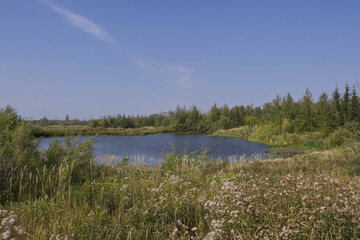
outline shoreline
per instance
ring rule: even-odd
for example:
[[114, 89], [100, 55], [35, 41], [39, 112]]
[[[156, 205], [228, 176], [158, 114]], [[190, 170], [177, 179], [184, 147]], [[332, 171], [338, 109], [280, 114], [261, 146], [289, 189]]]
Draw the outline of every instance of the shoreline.
[[[176, 132], [168, 128], [143, 127], [139, 128], [98, 128], [91, 128], [87, 126], [79, 125], [71, 125], [67, 126], [53, 125], [54, 126], [42, 127], [33, 126], [33, 133], [36, 138], [57, 137], [63, 137], [68, 136], [72, 137], [83, 136], [88, 136], [92, 137], [97, 136], [136, 136], [157, 135], [161, 134], [190, 135], [196, 135], [205, 134], [208, 136], [227, 137], [231, 137], [266, 145], [272, 148], [263, 153], [270, 154], [274, 157], [281, 157], [285, 158], [305, 153], [311, 151], [322, 151], [326, 148], [309, 147], [311, 148], [303, 148], [303, 143], [293, 144], [275, 144], [274, 142], [254, 139], [250, 136], [247, 137], [239, 135], [239, 128], [224, 130], [219, 130], [212, 133], [181, 132]], [[315, 132], [310, 134], [316, 134]]]

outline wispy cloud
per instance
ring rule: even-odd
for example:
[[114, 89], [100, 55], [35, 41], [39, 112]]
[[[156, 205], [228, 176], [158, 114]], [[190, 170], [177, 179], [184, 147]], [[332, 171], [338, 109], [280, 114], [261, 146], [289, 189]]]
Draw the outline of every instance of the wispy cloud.
[[145, 71], [155, 73], [159, 72], [159, 70], [153, 65], [155, 64], [152, 64], [141, 59], [137, 58], [135, 59], [134, 60], [135, 64], [141, 69]]
[[174, 71], [185, 74], [192, 74], [193, 71], [188, 68], [181, 65], [171, 65], [169, 66], [168, 67], [168, 68]]
[[148, 72], [163, 75], [163, 76], [172, 78], [176, 81], [178, 86], [185, 88], [193, 88], [194, 86], [192, 79], [189, 77], [192, 75], [193, 71], [190, 69], [181, 65], [169, 65], [161, 64], [143, 60], [144, 59], [136, 58], [135, 57], [134, 61], [137, 66], [142, 70]]
[[193, 88], [193, 83], [191, 79], [189, 78], [191, 77], [186, 76], [182, 76], [178, 78], [178, 84], [180, 87], [189, 88]]
[[45, 4], [49, 6], [52, 10], [64, 16], [70, 24], [81, 29], [86, 32], [98, 38], [99, 39], [111, 44], [117, 47], [116, 43], [109, 34], [98, 25], [89, 19], [85, 17], [71, 12], [66, 9], [56, 5], [47, 0], [43, 0]]

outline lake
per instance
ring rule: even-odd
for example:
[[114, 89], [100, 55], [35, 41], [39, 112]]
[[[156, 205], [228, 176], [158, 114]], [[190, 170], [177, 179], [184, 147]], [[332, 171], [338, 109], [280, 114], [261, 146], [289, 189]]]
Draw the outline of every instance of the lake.
[[[96, 156], [96, 160], [100, 162], [106, 162], [108, 157], [115, 161], [119, 161], [125, 157], [130, 158], [139, 164], [145, 164], [152, 166], [161, 163], [164, 156], [175, 151], [178, 153], [190, 153], [201, 150], [204, 147], [210, 147], [209, 159], [215, 159], [228, 160], [239, 157], [250, 157], [257, 154], [263, 154], [272, 147], [266, 145], [248, 141], [237, 138], [200, 135], [184, 135], [162, 134], [157, 135], [135, 136], [99, 136], [95, 137], [94, 148]], [[43, 138], [40, 142], [40, 149], [47, 149], [53, 138]], [[86, 141], [89, 137], [83, 136], [77, 138], [80, 143]], [[63, 137], [58, 137], [59, 140], [64, 139]]]

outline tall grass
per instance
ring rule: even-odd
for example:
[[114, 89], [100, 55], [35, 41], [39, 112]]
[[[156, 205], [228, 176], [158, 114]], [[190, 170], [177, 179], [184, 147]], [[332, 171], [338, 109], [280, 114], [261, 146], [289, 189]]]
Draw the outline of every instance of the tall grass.
[[275, 127], [270, 124], [266, 125], [267, 124], [256, 127], [245, 126], [226, 130], [218, 130], [211, 135], [216, 136], [222, 136], [237, 137], [248, 140], [266, 144], [274, 146], [293, 146], [295, 145], [300, 146], [304, 144], [308, 146], [314, 144], [316, 145], [310, 147], [317, 148], [324, 148], [324, 144], [323, 140], [325, 136], [320, 133], [313, 132], [298, 134], [300, 133], [290, 133], [286, 132], [279, 134], [276, 131]]
[[44, 165], [31, 174], [20, 168], [19, 178], [11, 180], [12, 186], [6, 194], [7, 199], [2, 206], [18, 215], [18, 224], [25, 232], [19, 239], [49, 239], [53, 236], [62, 239], [227, 239], [354, 239], [360, 238], [360, 154], [360, 144], [352, 144], [338, 149], [322, 152], [315, 152], [287, 159], [276, 159], [264, 161], [207, 161], [204, 155], [196, 156], [168, 156], [164, 165], [154, 168], [132, 165], [91, 165], [85, 178], [76, 179], [79, 175], [69, 174], [74, 172], [76, 163], [70, 161], [51, 168]]

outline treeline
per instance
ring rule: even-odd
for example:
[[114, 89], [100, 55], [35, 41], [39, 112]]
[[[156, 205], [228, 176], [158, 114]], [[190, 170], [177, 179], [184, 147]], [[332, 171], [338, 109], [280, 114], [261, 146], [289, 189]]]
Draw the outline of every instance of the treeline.
[[243, 105], [230, 108], [226, 105], [218, 107], [215, 103], [207, 113], [203, 113], [194, 105], [188, 109], [185, 107], [177, 107], [174, 111], [146, 116], [127, 116], [123, 115], [111, 116], [107, 116], [100, 119], [89, 121], [89, 126], [94, 127], [117, 128], [133, 128], [146, 126], [163, 127], [169, 128], [176, 132], [209, 133], [221, 129], [228, 129], [247, 125], [255, 127], [264, 124], [271, 124], [276, 129], [277, 135], [283, 132], [296, 133], [317, 131], [327, 134], [333, 130], [348, 123], [355, 122], [360, 122], [360, 108], [359, 97], [355, 85], [351, 89], [347, 83], [342, 94], [337, 86], [332, 94], [322, 93], [318, 99], [314, 99], [310, 90], [306, 90], [302, 98], [297, 101], [295, 101], [289, 92], [284, 98], [278, 95], [270, 102], [266, 103], [261, 107], [254, 107], [251, 105], [243, 106]]
[[45, 117], [42, 118], [38, 120], [34, 120], [30, 121], [31, 124], [37, 126], [43, 127], [50, 126], [59, 125], [63, 126], [72, 125], [88, 125], [88, 121], [84, 120], [73, 119], [69, 119], [69, 117], [67, 114], [65, 120], [50, 120]]
[[87, 125], [91, 128], [116, 128], [120, 129], [133, 128], [138, 128], [147, 126], [160, 127], [166, 128], [170, 131], [180, 133], [188, 132], [197, 133], [211, 133], [217, 130], [234, 128], [246, 125], [254, 127], [266, 124], [270, 124], [275, 130], [275, 134], [288, 133], [298, 133], [318, 131], [327, 134], [337, 128], [353, 122], [360, 123], [360, 99], [357, 93], [357, 86], [350, 87], [347, 83], [341, 92], [337, 86], [331, 95], [324, 92], [316, 100], [312, 95], [311, 91], [307, 89], [302, 97], [298, 100], [294, 100], [290, 93], [283, 97], [278, 95], [270, 102], [264, 104], [260, 107], [246, 106], [242, 105], [229, 108], [226, 104], [220, 107], [214, 104], [209, 111], [205, 113], [200, 111], [195, 105], [189, 108], [177, 106], [175, 110], [146, 116], [119, 115], [109, 116], [105, 116], [99, 119], [93, 119], [88, 121], [70, 120], [67, 115], [66, 120], [48, 120], [45, 118], [31, 122], [38, 126], [63, 125]]

